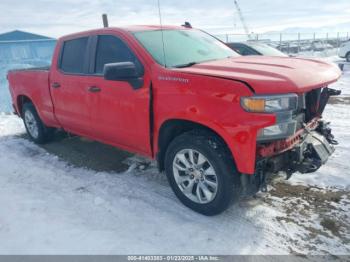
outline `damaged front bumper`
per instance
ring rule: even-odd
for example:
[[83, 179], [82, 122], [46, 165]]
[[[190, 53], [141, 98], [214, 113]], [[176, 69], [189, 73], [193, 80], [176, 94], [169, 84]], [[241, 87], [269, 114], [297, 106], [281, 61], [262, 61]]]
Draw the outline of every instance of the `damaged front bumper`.
[[337, 143], [331, 133], [327, 123], [319, 120], [315, 128], [311, 129], [306, 126], [298, 136], [297, 141], [299, 141], [288, 150], [279, 152], [276, 154], [267, 158], [265, 169], [269, 172], [274, 173], [281, 171], [285, 171], [288, 179], [294, 172], [307, 173], [314, 172], [319, 169], [321, 165], [325, 164], [329, 157], [334, 151], [334, 145]]
[[279, 171], [285, 171], [289, 175], [297, 171], [301, 173], [307, 173], [314, 172], [327, 161], [328, 157], [334, 152], [334, 145], [338, 143], [334, 139], [328, 124], [322, 120], [316, 118], [290, 138], [284, 140], [273, 142], [268, 145], [258, 147], [258, 155], [259, 159], [265, 159], [266, 164], [265, 169], [270, 172], [275, 173]]
[[329, 123], [325, 122], [319, 118], [315, 118], [292, 136], [284, 140], [275, 141], [268, 144], [258, 146], [257, 151], [258, 159], [256, 165], [256, 171], [254, 175], [250, 176], [245, 175], [241, 176], [241, 182], [243, 189], [243, 195], [252, 195], [259, 191], [266, 191], [267, 181], [275, 174], [282, 171], [286, 173], [286, 178], [289, 179], [292, 174], [296, 172], [305, 173], [309, 173], [314, 172], [327, 162], [328, 158], [332, 155], [335, 150], [334, 146], [337, 142], [334, 138], [329, 127]]
[[[339, 95], [341, 91], [326, 87], [322, 89], [316, 89], [302, 95], [300, 101], [298, 109], [292, 120], [301, 116], [300, 120], [296, 120], [299, 125], [299, 129], [292, 135], [284, 139], [265, 141], [258, 141], [256, 155], [255, 175], [241, 175], [241, 182], [243, 190], [243, 195], [249, 195], [254, 194], [260, 190], [265, 192], [268, 178], [281, 171], [285, 172], [287, 180], [294, 172], [307, 173], [315, 172], [325, 163], [335, 150], [334, 145], [338, 144], [331, 132], [329, 124], [322, 119], [322, 114], [330, 97]], [[282, 119], [282, 121], [290, 121], [290, 119]]]

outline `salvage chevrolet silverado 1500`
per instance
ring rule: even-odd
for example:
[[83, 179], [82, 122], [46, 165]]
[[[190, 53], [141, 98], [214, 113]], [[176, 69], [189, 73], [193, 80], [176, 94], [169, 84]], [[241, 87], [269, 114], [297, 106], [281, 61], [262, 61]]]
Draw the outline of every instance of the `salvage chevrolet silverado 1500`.
[[266, 187], [266, 177], [283, 170], [288, 176], [295, 172], [306, 173], [316, 171], [333, 154], [335, 141], [327, 122], [322, 119], [322, 114], [329, 97], [340, 92], [327, 87], [340, 77], [340, 71], [335, 65], [322, 61], [300, 58], [255, 56], [247, 57], [240, 56], [214, 37], [200, 30], [182, 27], [133, 26], [124, 28], [106, 28], [69, 35], [58, 40], [50, 68], [39, 68], [9, 71], [8, 78], [15, 112], [23, 118], [26, 129], [31, 139], [38, 143], [49, 142], [57, 128], [146, 156], [157, 159], [160, 170], [165, 172], [172, 189], [181, 202], [196, 211], [206, 215], [218, 214], [227, 208], [231, 200], [237, 199], [243, 195], [253, 194]]

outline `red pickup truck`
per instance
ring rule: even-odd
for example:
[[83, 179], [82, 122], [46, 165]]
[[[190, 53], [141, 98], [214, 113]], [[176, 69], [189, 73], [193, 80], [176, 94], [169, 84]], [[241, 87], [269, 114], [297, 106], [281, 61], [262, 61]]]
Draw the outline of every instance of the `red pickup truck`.
[[265, 189], [267, 177], [282, 170], [289, 176], [295, 172], [307, 173], [316, 171], [334, 151], [335, 140], [327, 123], [322, 120], [322, 112], [330, 96], [340, 92], [327, 87], [340, 77], [340, 71], [336, 66], [326, 62], [309, 59], [284, 57], [240, 56], [214, 37], [200, 30], [183, 27], [133, 26], [124, 28], [106, 28], [69, 35], [59, 39], [54, 54], [51, 67], [9, 71], [8, 78], [15, 112], [22, 118], [30, 138], [38, 143], [49, 142], [57, 128], [152, 158], [157, 159], [160, 171], [165, 171], [173, 191], [185, 205], [205, 215], [215, 215], [226, 209], [231, 201], [243, 195], [249, 195]]

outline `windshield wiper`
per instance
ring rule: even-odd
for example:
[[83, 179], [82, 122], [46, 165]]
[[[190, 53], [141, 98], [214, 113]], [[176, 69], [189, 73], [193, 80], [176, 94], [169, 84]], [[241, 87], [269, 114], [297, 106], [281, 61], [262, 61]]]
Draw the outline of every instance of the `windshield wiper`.
[[182, 64], [174, 66], [174, 68], [181, 68], [190, 67], [198, 63], [196, 62], [188, 62], [190, 63]]

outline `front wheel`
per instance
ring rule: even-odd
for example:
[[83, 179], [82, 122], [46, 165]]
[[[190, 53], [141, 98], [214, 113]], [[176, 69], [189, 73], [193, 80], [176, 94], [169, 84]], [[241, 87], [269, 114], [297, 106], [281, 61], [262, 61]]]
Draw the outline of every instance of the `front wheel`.
[[33, 104], [29, 103], [27, 103], [23, 105], [22, 116], [23, 120], [27, 133], [32, 140], [36, 143], [41, 144], [48, 142], [53, 139], [55, 129], [53, 128], [46, 127], [42, 121], [41, 120]]
[[170, 144], [167, 150], [165, 158], [165, 167], [168, 180], [174, 192], [183, 204], [197, 212], [206, 215], [215, 215], [224, 211], [235, 197], [239, 189], [239, 175], [235, 168], [233, 160], [229, 151], [224, 143], [214, 133], [203, 131], [190, 131], [175, 138]]

